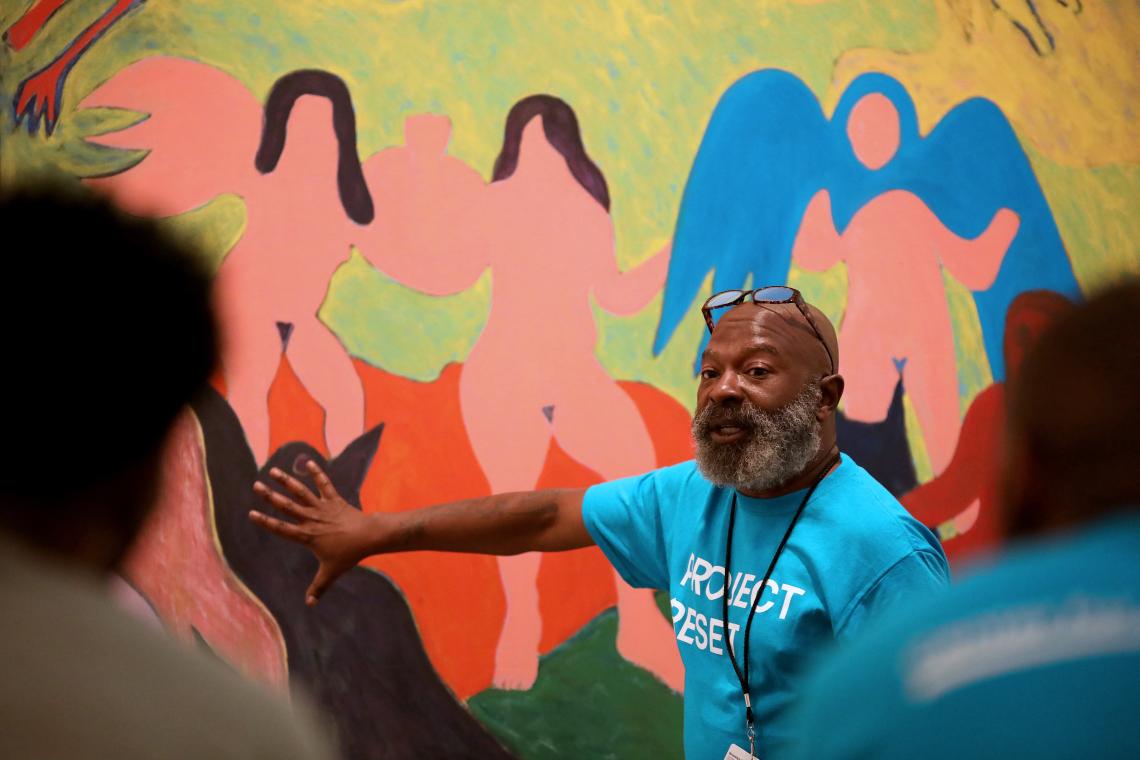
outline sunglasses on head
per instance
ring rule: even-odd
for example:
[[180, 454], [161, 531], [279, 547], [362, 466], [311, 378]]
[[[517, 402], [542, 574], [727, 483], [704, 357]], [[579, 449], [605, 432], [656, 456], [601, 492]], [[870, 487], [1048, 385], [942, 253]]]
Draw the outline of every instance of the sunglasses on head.
[[749, 290], [728, 290], [713, 294], [700, 309], [711, 334], [715, 325], [712, 315], [714, 310], [735, 306], [748, 301], [759, 304], [778, 304], [793, 303], [805, 318], [826, 352], [829, 359], [832, 375], [836, 370], [834, 358], [801, 294], [797, 289], [786, 286], [765, 286]]

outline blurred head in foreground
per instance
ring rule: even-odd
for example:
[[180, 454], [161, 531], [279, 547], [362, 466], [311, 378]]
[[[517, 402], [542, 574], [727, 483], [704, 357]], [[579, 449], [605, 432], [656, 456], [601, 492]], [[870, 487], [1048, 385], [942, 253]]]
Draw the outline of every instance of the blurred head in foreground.
[[0, 301], [5, 367], [0, 385], [6, 409], [1, 449], [4, 469], [0, 484], [0, 530], [51, 554], [68, 558], [98, 570], [111, 569], [123, 557], [155, 498], [164, 443], [175, 418], [190, 398], [206, 383], [216, 364], [218, 332], [211, 306], [211, 276], [198, 256], [151, 221], [125, 216], [97, 197], [79, 191], [44, 185], [0, 194], [0, 228], [9, 238], [5, 259], [6, 297]]
[[1026, 354], [1022, 370], [1011, 382], [1002, 488], [1005, 516], [1011, 536], [1042, 534], [1070, 528], [1117, 510], [1140, 507], [1140, 319], [1140, 280], [1130, 280], [1101, 293], [1046, 330], [1038, 344]]
[[796, 729], [805, 739], [796, 757], [825, 760], [829, 758], [1134, 757], [1136, 752], [1136, 707], [1140, 702], [1140, 334], [1140, 282], [1131, 280], [1107, 289], [1058, 319], [1027, 352], [1020, 372], [1010, 380], [1005, 453], [1000, 479], [1004, 515], [1014, 540], [995, 563], [954, 584], [947, 592], [907, 606], [863, 637], [822, 660], [803, 692]]

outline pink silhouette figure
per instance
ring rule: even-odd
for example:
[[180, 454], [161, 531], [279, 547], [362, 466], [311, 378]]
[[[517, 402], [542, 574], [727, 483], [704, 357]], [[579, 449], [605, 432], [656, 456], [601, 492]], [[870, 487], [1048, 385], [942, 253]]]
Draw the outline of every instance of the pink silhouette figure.
[[[29, 77], [20, 84], [13, 100], [13, 115], [17, 127], [26, 118], [29, 133], [35, 133], [42, 119], [47, 136], [51, 136], [59, 118], [63, 87], [70, 70], [87, 49], [130, 10], [142, 4], [145, 0], [116, 0], [107, 11], [70, 42], [52, 62]], [[67, 0], [38, 0], [2, 35], [5, 41], [15, 52], [23, 49], [39, 32]]]
[[[970, 290], [984, 290], [992, 285], [1019, 226], [1019, 216], [1009, 209], [998, 210], [985, 231], [972, 241], [951, 233], [917, 195], [903, 190], [886, 191], [858, 210], [842, 234], [835, 229], [828, 190], [822, 189], [810, 201], [793, 247], [793, 259], [806, 270], [823, 271], [845, 260], [849, 282], [846, 310], [840, 330], [844, 372], [849, 381], [844, 398], [847, 417], [869, 423], [885, 417], [901, 367], [907, 395], [913, 402], [935, 473], [940, 473], [952, 459], [960, 427], [959, 398], [952, 325], [942, 275], [943, 266]], [[862, 98], [853, 108], [846, 130], [857, 158], [872, 171], [886, 166], [898, 149], [900, 131], [898, 113], [888, 98], [875, 92]]]
[[[364, 164], [368, 185], [377, 195], [377, 221], [369, 229], [361, 251], [380, 269], [408, 286], [438, 296], [469, 288], [487, 267], [491, 269], [493, 297], [488, 322], [463, 368], [460, 384], [462, 417], [475, 453], [494, 493], [529, 490], [537, 483], [552, 437], [571, 456], [607, 479], [642, 473], [656, 466], [652, 441], [634, 404], [602, 367], [594, 354], [597, 337], [590, 297], [615, 314], [631, 314], [644, 307], [663, 285], [668, 263], [668, 247], [631, 271], [619, 272], [614, 257], [614, 238], [604, 177], [585, 154], [572, 109], [550, 96], [535, 96], [517, 103], [507, 120], [505, 144], [489, 186], [469, 167], [445, 153], [451, 125], [444, 117], [418, 116], [406, 120], [406, 148], [384, 150]], [[535, 553], [498, 560], [508, 604], [497, 653], [494, 683], [503, 688], [529, 689], [536, 677], [541, 626], [536, 582], [541, 555]], [[634, 590], [618, 579], [619, 653], [681, 691], [682, 669], [671, 631], [648, 590]]]
[[222, 193], [236, 193], [246, 202], [247, 228], [218, 271], [216, 297], [224, 333], [223, 362], [228, 396], [258, 462], [265, 460], [269, 443], [267, 394], [280, 358], [281, 340], [278, 324], [291, 323], [290, 356], [295, 372], [326, 413], [325, 430], [328, 449], [339, 452], [361, 433], [363, 425], [363, 392], [347, 352], [317, 316], [333, 272], [350, 254], [350, 240], [361, 228], [348, 218], [337, 187], [352, 167], [344, 163], [346, 151], [355, 158], [354, 133], [338, 139], [331, 126], [336, 112], [339, 130], [345, 125], [344, 102], [303, 95], [318, 88], [292, 74], [278, 81], [293, 83], [294, 100], [279, 101], [271, 94], [265, 117], [268, 144], [274, 134], [285, 143], [271, 174], [261, 174], [255, 166], [263, 115], [262, 107], [238, 81], [213, 67], [181, 59], [160, 57], [145, 59], [122, 70], [83, 101], [83, 106], [112, 106], [147, 112], [151, 117], [134, 126], [98, 139], [103, 145], [150, 150], [143, 160], [123, 173], [89, 181], [131, 212], [163, 216], [181, 213], [200, 206]]

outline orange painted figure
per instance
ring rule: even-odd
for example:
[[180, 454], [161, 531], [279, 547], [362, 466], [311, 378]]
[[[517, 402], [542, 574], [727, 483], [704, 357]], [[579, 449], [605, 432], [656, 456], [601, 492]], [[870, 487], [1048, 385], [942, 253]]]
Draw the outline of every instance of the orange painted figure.
[[[901, 365], [906, 393], [913, 403], [935, 474], [943, 471], [953, 455], [960, 427], [959, 398], [953, 331], [942, 272], [943, 267], [971, 291], [985, 290], [993, 284], [1005, 255], [1019, 228], [1019, 216], [1009, 209], [999, 209], [986, 229], [975, 239], [964, 239], [951, 232], [916, 194], [902, 190], [886, 191], [857, 211], [842, 234], [835, 229], [828, 189], [821, 189], [809, 203], [793, 248], [793, 261], [808, 270], [821, 271], [846, 261], [849, 282], [846, 309], [839, 336], [845, 349], [843, 371], [848, 380], [844, 410], [848, 418], [866, 423], [881, 420], [887, 413]], [[852, 110], [846, 130], [856, 156], [868, 169], [877, 170], [888, 164], [899, 147], [899, 115], [886, 95], [875, 93], [863, 97]]]
[[[258, 151], [264, 110], [240, 82], [213, 67], [181, 59], [156, 57], [129, 66], [96, 89], [81, 105], [129, 108], [151, 114], [148, 119], [119, 132], [97, 138], [102, 145], [150, 150], [141, 162], [121, 173], [90, 183], [112, 194], [118, 204], [133, 212], [167, 216], [198, 208], [222, 193], [235, 193], [245, 201], [247, 222], [244, 234], [219, 268], [216, 294], [224, 331], [223, 361], [227, 394], [258, 462], [265, 462], [269, 443], [267, 395], [281, 355], [280, 325], [293, 325], [289, 341], [291, 362], [299, 377], [325, 410], [325, 436], [330, 452], [339, 452], [363, 431], [363, 393], [349, 356], [332, 332], [317, 317], [333, 272], [349, 257], [351, 240], [361, 227], [349, 217], [340, 175], [355, 161], [355, 135], [336, 134], [329, 124], [352, 119], [343, 84], [327, 75], [307, 88], [296, 78], [313, 72], [298, 72], [281, 78], [277, 84], [293, 83], [293, 92], [275, 99], [272, 92], [265, 110], [266, 138]], [[273, 134], [281, 141], [268, 166], [261, 166]], [[368, 195], [360, 177], [356, 193]], [[366, 222], [372, 210], [355, 216]]]
[[[615, 314], [631, 314], [643, 308], [663, 287], [668, 261], [668, 246], [635, 269], [622, 273], [616, 265], [608, 191], [602, 174], [585, 153], [574, 112], [560, 99], [539, 95], [518, 102], [507, 117], [504, 144], [489, 185], [472, 169], [445, 153], [451, 125], [442, 117], [420, 116], [406, 121], [406, 148], [385, 150], [365, 163], [366, 182], [376, 197], [377, 217], [361, 250], [383, 272], [422, 292], [441, 296], [470, 287], [488, 267], [492, 278], [491, 314], [464, 367], [459, 385], [463, 423], [493, 493], [534, 489], [553, 439], [568, 454], [607, 480], [637, 474], [656, 467], [652, 441], [633, 401], [604, 370], [594, 353], [597, 336], [590, 299]], [[537, 653], [542, 631], [538, 610], [539, 553], [498, 559], [507, 600], [506, 618], [497, 651], [494, 681], [499, 687], [528, 689], [537, 676]], [[648, 590], [633, 590], [618, 579], [619, 651], [628, 659], [654, 673], [675, 690], [681, 690], [682, 672], [671, 631]]]

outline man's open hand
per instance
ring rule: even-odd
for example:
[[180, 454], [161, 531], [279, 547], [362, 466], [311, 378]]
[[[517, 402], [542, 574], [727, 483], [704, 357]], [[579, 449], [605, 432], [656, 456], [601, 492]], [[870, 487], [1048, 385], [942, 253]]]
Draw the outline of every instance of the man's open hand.
[[276, 510], [292, 520], [287, 521], [253, 510], [248, 514], [252, 522], [280, 536], [308, 547], [319, 561], [319, 568], [306, 593], [306, 603], [312, 606], [338, 577], [353, 567], [368, 554], [369, 534], [374, 529], [377, 516], [366, 515], [348, 504], [337, 492], [329, 478], [314, 461], [310, 460], [306, 467], [317, 485], [318, 493], [314, 493], [304, 483], [274, 467], [269, 473], [292, 497], [273, 490], [261, 482], [255, 482], [253, 491]]

